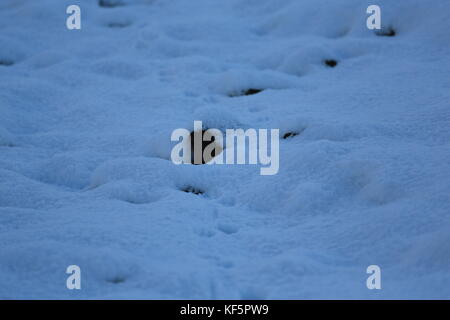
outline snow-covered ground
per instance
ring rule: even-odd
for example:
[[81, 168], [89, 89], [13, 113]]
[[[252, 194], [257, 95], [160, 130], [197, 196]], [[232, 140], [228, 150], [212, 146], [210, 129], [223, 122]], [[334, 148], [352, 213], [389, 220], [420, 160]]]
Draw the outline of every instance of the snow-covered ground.
[[[126, 298], [189, 299], [418, 298], [450, 298], [450, 0], [369, 1], [281, 0], [137, 0], [103, 1], [119, 5], [112, 7], [99, 6], [97, 0], [0, 0], [0, 298]], [[279, 128], [281, 136], [291, 131], [299, 134], [280, 141], [280, 167], [278, 175], [261, 176], [256, 165], [174, 165], [170, 160], [170, 133], [177, 128], [192, 129], [194, 119], [214, 128]], [[366, 28], [366, 7], [372, 3], [381, 6], [383, 31], [395, 30], [395, 36], [381, 36]], [[66, 7], [72, 4], [81, 6], [82, 30], [66, 29]], [[81, 266], [82, 290], [66, 289], [66, 267], [73, 264]], [[366, 289], [366, 267], [373, 264], [381, 266], [382, 290]], [[248, 88], [267, 89], [260, 93], [241, 97], [227, 96]], [[181, 191], [187, 188], [202, 190], [203, 195]], [[334, 68], [324, 64], [325, 59], [338, 61]]]

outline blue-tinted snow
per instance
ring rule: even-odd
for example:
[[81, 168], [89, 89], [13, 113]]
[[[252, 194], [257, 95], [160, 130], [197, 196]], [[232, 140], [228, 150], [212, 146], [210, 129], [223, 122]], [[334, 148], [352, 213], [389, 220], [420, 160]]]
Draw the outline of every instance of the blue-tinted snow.
[[[183, 1], [120, 0], [121, 6], [102, 8], [94, 0], [2, 0], [0, 4], [0, 221], [0, 298], [242, 298], [246, 299], [355, 298], [450, 298], [450, 69], [450, 1], [380, 1], [383, 25], [396, 29], [396, 37], [379, 37], [366, 28], [366, 1], [269, 0]], [[170, 160], [170, 133], [177, 128], [192, 128], [194, 119], [218, 128], [280, 128], [280, 133], [297, 132], [297, 136], [280, 141], [280, 170], [276, 176], [260, 176], [258, 166], [175, 166]], [[66, 290], [66, 266], [78, 264], [82, 271], [82, 291]], [[373, 263], [382, 269], [382, 291], [366, 289], [366, 268]], [[82, 29], [69, 31], [65, 26], [67, 5], [81, 6]], [[267, 89], [257, 95], [231, 98], [227, 96], [249, 88]], [[322, 61], [336, 59], [337, 67], [329, 68]], [[205, 193], [182, 192], [190, 187]]]

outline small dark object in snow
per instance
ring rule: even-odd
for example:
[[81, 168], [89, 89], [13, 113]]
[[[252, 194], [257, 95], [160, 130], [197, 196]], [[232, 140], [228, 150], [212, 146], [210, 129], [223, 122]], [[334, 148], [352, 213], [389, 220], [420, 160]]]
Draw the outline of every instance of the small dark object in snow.
[[98, 4], [99, 4], [100, 7], [107, 8], [112, 8], [125, 5], [121, 0], [99, 0]]
[[244, 90], [243, 90], [239, 93], [236, 94], [236, 93], [229, 94], [230, 97], [246, 96], [251, 95], [257, 94], [263, 91], [265, 89], [248, 88], [250, 89]]
[[200, 195], [204, 194], [204, 191], [201, 190], [193, 187], [192, 186], [188, 186], [182, 189], [181, 190], [187, 193], [192, 193], [196, 195]]
[[114, 277], [116, 278], [108, 279], [107, 281], [114, 284], [117, 284], [125, 282], [125, 278], [121, 277]]
[[[215, 137], [213, 136], [211, 137], [211, 141], [204, 141], [201, 138], [202, 142], [202, 146], [201, 150], [202, 158], [202, 162], [200, 163], [195, 163], [194, 152], [194, 132], [193, 130], [190, 134], [191, 155], [191, 163], [195, 165], [206, 164], [206, 162], [210, 161], [212, 159], [206, 159], [207, 161], [203, 158], [204, 151], [207, 146], [215, 141]], [[214, 158], [216, 156], [215, 151], [214, 149], [211, 153], [211, 156]], [[207, 129], [206, 130], [202, 130], [201, 135], [202, 138]]]
[[14, 64], [15, 63], [11, 60], [7, 59], [0, 59], [0, 66], [10, 66]]
[[385, 36], [392, 37], [396, 35], [396, 31], [391, 27], [386, 27], [388, 28], [383, 28], [380, 30], [378, 30], [374, 33], [378, 36]]
[[294, 137], [298, 135], [300, 133], [296, 132], [288, 132], [283, 135], [283, 139], [286, 139]]
[[263, 91], [263, 89], [258, 89], [250, 88], [243, 92], [244, 95], [251, 95], [259, 93]]
[[333, 59], [328, 59], [324, 61], [325, 64], [330, 67], [335, 67], [337, 65], [337, 61]]

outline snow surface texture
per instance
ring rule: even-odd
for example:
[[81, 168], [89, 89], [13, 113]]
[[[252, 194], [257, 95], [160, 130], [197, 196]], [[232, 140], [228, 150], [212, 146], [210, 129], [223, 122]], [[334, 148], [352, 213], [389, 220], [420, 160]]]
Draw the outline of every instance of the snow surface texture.
[[[0, 298], [189, 298], [193, 299], [414, 298], [450, 298], [450, 0], [421, 1], [227, 0], [152, 0], [95, 1], [91, 0], [0, 0]], [[280, 128], [280, 136], [296, 132], [280, 142], [280, 172], [275, 176], [261, 176], [257, 165], [173, 165], [170, 159], [170, 133], [177, 128], [192, 128], [194, 120], [201, 120], [211, 128]], [[366, 7], [371, 4], [381, 5], [384, 34], [394, 29], [395, 36], [379, 35], [366, 27]], [[66, 30], [66, 8], [73, 3], [81, 6], [82, 30]], [[81, 266], [82, 290], [66, 289], [66, 267], [72, 264]], [[382, 290], [368, 290], [366, 268], [374, 263], [382, 269]], [[256, 95], [230, 97], [250, 88], [266, 89]], [[327, 66], [325, 60], [336, 60], [337, 66]]]

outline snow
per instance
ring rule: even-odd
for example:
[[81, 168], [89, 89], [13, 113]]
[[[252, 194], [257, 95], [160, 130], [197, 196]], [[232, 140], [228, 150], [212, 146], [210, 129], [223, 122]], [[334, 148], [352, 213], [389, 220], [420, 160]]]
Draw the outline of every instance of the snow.
[[[368, 1], [268, 0], [188, 1], [137, 0], [103, 1], [103, 6], [92, 0], [2, 0], [0, 4], [0, 257], [0, 299], [110, 299], [310, 299], [314, 298], [373, 299], [450, 298], [450, 165], [450, 40], [450, 1], [380, 1], [383, 29], [394, 28], [396, 36], [378, 36], [366, 27]], [[208, 128], [280, 128], [280, 138], [289, 132], [297, 134], [280, 140], [280, 169], [276, 176], [260, 176], [258, 165], [174, 165], [170, 160], [172, 130], [179, 128], [193, 129], [193, 120], [200, 120]], [[66, 8], [74, 3], [81, 7], [82, 30], [66, 30]], [[66, 267], [73, 264], [81, 266], [82, 290], [66, 289]], [[373, 264], [381, 266], [382, 290], [368, 290], [366, 268]], [[264, 90], [256, 95], [229, 97], [251, 88]], [[338, 61], [334, 68], [324, 65], [326, 59]]]

